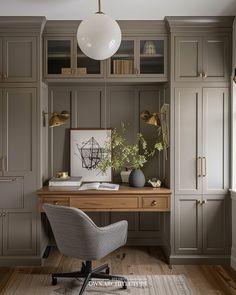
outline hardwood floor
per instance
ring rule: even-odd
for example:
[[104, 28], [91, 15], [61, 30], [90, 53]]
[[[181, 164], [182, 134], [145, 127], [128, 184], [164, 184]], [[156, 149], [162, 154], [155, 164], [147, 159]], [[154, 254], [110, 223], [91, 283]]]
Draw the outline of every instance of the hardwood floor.
[[[184, 274], [194, 294], [212, 295], [213, 294], [236, 294], [236, 272], [229, 267], [224, 266], [202, 265], [175, 265], [171, 270], [165, 262], [163, 254], [160, 248], [156, 247], [132, 247], [124, 247], [116, 251], [99, 261], [94, 262], [94, 267], [103, 263], [108, 262], [111, 267], [111, 273], [116, 274], [167, 274]], [[36, 274], [48, 274], [52, 272], [69, 271], [74, 271], [80, 269], [81, 261], [76, 259], [62, 256], [55, 247], [53, 248], [48, 259], [45, 259], [44, 266], [40, 267], [22, 267], [8, 268], [4, 267], [0, 268], [0, 295], [4, 292], [8, 291], [8, 294], [14, 294], [14, 291], [10, 292], [10, 287], [13, 280], [17, 273]]]

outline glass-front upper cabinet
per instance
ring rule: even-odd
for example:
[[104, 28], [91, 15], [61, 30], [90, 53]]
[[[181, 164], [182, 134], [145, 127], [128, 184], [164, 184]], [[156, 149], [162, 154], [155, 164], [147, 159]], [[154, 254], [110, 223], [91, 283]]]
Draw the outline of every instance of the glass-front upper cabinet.
[[118, 50], [108, 61], [108, 68], [109, 66], [108, 73], [112, 76], [119, 76], [123, 75], [128, 76], [132, 76], [137, 73], [136, 61], [135, 56], [135, 40], [127, 39], [123, 39], [120, 46]]
[[72, 43], [72, 38], [68, 38], [58, 39], [53, 38], [51, 39], [46, 39], [45, 41], [46, 59], [45, 70], [45, 74], [46, 76], [55, 75], [67, 75], [67, 74], [72, 67], [72, 47], [73, 41]]
[[149, 76], [157, 75], [160, 76], [165, 76], [166, 72], [166, 39], [162, 38], [159, 39], [155, 38], [152, 38], [148, 39], [139, 39], [138, 45], [139, 49], [138, 54], [139, 54], [138, 59], [138, 63], [139, 75], [144, 76], [142, 75]]
[[117, 77], [115, 76], [124, 77], [155, 77], [164, 78], [168, 75], [166, 74], [167, 62], [167, 40], [165, 37], [155, 38], [151, 37], [143, 38], [133, 37], [135, 38], [126, 38], [122, 40], [119, 50], [109, 59], [108, 66], [108, 73], [110, 77]]
[[75, 75], [77, 76], [81, 76], [85, 75], [90, 76], [97, 76], [102, 74], [102, 64], [99, 60], [95, 60], [90, 58], [83, 53], [78, 45], [77, 46], [77, 60], [76, 62], [77, 66], [75, 69]]
[[103, 63], [99, 61], [91, 59], [82, 52], [77, 44], [76, 38], [72, 37], [50, 37], [46, 36], [44, 41], [45, 55], [44, 74], [46, 78], [75, 77], [77, 78], [82, 77], [95, 77], [103, 75]]

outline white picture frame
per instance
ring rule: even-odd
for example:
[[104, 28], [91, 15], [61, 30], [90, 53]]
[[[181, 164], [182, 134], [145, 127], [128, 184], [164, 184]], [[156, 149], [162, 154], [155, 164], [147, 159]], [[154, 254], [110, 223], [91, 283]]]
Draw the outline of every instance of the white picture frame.
[[104, 155], [104, 150], [105, 144], [111, 142], [111, 129], [70, 129], [70, 172], [71, 176], [81, 176], [83, 182], [112, 182], [112, 169], [110, 168], [107, 169], [106, 173], [102, 173], [98, 168], [96, 168], [101, 159]]

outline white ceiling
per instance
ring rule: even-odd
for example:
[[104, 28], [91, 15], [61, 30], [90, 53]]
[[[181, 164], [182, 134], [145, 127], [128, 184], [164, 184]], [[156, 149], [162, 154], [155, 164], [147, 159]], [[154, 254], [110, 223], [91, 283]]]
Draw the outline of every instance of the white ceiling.
[[[103, 0], [102, 5], [104, 12], [112, 16], [116, 19], [125, 20], [125, 19], [160, 20], [167, 16], [211, 16], [232, 15], [236, 15], [236, 0], [155, 0]], [[0, 16], [46, 16], [46, 18], [51, 20], [60, 19], [66, 19], [79, 20], [84, 18], [97, 10], [97, 0], [0, 0]]]

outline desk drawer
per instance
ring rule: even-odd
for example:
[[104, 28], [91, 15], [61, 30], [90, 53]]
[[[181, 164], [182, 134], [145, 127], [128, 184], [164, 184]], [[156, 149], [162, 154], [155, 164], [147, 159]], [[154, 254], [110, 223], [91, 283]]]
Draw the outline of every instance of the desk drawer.
[[123, 209], [121, 208], [127, 209], [131, 209], [138, 208], [138, 198], [134, 197], [108, 197], [104, 198], [100, 197], [80, 197], [78, 198], [71, 198], [71, 206], [74, 207], [82, 209]]
[[170, 210], [169, 205], [169, 197], [160, 196], [156, 197], [155, 196], [151, 197], [142, 197], [142, 208], [145, 209], [151, 209], [155, 210], [166, 211]]
[[45, 199], [45, 197], [41, 199], [41, 211], [43, 211], [42, 206], [42, 205], [46, 203], [49, 204], [64, 206], [70, 206], [70, 199], [67, 197], [46, 197]]

